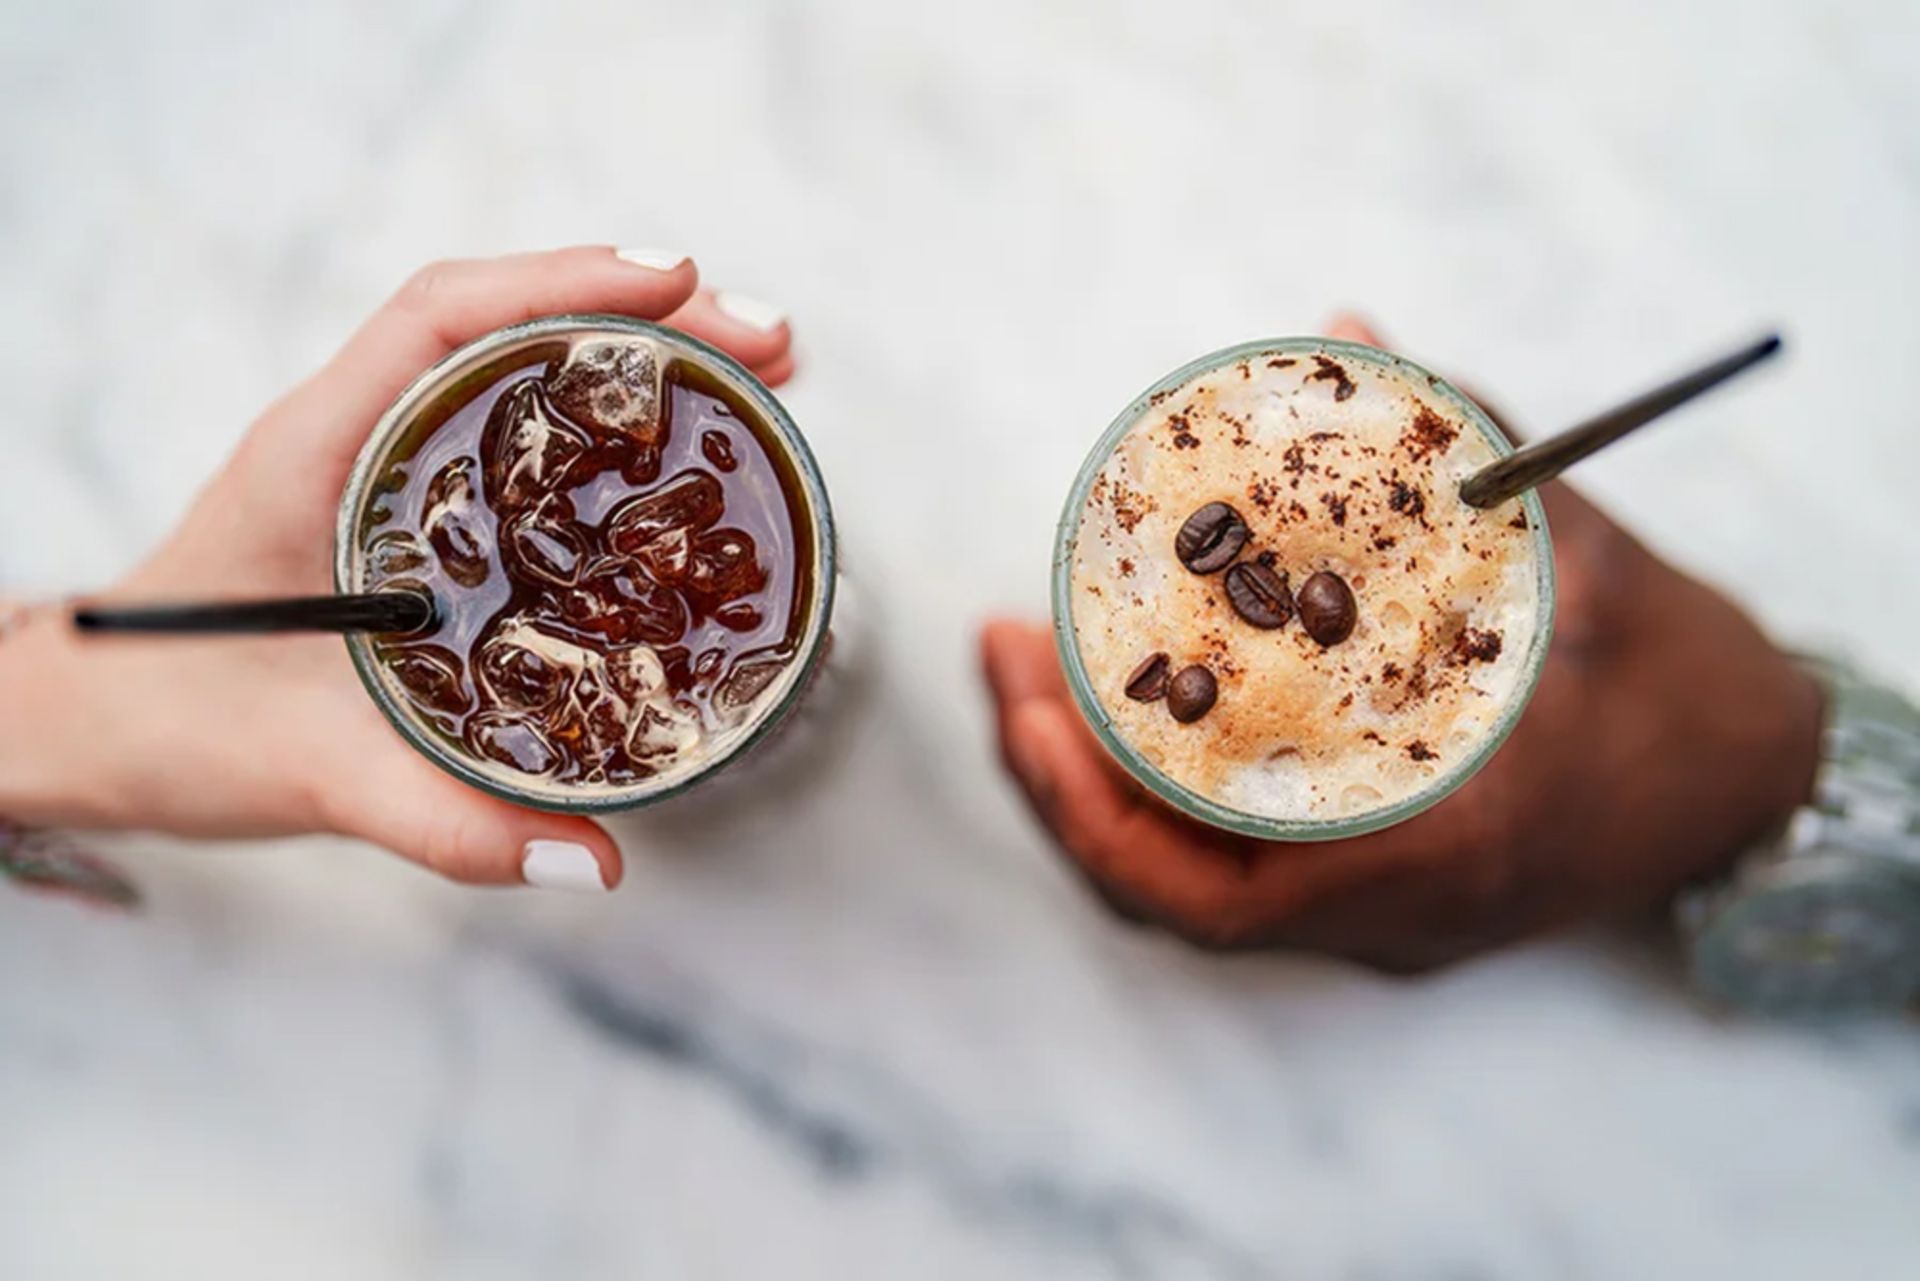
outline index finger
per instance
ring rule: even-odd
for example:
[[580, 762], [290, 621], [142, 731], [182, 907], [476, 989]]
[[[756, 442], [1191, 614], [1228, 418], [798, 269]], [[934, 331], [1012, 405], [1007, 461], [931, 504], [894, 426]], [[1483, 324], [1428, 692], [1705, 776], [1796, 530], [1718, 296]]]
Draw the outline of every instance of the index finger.
[[1161, 913], [1193, 914], [1245, 874], [1245, 860], [1200, 840], [1172, 815], [1144, 804], [1105, 755], [1071, 702], [1048, 628], [1010, 621], [993, 621], [982, 631], [982, 661], [995, 702], [1003, 756], [1038, 816], [1074, 859], [1123, 898]]
[[1389, 869], [1415, 867], [1439, 855], [1446, 845], [1431, 823], [1415, 823], [1343, 841], [1293, 844], [1261, 842], [1204, 825], [1138, 794], [1108, 757], [1071, 702], [1046, 628], [996, 622], [982, 636], [983, 655], [994, 696], [1006, 761], [1039, 817], [1069, 854], [1113, 896], [1159, 916], [1189, 936], [1226, 944], [1288, 941], [1309, 929], [1316, 902], [1343, 888], [1376, 879]]

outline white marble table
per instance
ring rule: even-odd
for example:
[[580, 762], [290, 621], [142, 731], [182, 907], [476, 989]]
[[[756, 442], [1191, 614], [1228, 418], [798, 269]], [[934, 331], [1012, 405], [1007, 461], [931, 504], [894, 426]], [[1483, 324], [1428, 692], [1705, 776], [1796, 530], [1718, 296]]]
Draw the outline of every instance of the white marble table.
[[830, 473], [885, 656], [847, 752], [795, 811], [703, 829], [683, 813], [626, 826], [630, 884], [607, 903], [454, 891], [364, 848], [320, 840], [252, 848], [121, 841], [152, 902], [122, 921], [0, 889], [0, 1275], [9, 1278], [1265, 1278], [1442, 1279], [1920, 1276], [1920, 1037], [1910, 1023], [1776, 1030], [1705, 1017], [1677, 990], [1656, 947], [1624, 940], [1563, 940], [1406, 985], [1305, 961], [1202, 958], [1104, 919], [1056, 863], [994, 771], [972, 665], [972, 625], [990, 609], [1041, 610], [1049, 524], [1084, 445], [1122, 402], [1169, 366], [1232, 339], [1310, 329], [1334, 306], [1364, 304], [1406, 350], [1493, 387], [1521, 420], [1551, 425], [1768, 319], [1788, 328], [1793, 360], [1586, 469], [1584, 482], [1659, 547], [1741, 593], [1783, 635], [1838, 638], [1917, 684], [1920, 347], [1920, 10], [1902, 0], [1832, 4], [1426, 5], [987, 3], [926, 10], [881, 4], [6, 5], [0, 41], [0, 587], [97, 584], [164, 531], [252, 417], [421, 259], [590, 240], [685, 247], [715, 279], [790, 307], [808, 366], [788, 398]]

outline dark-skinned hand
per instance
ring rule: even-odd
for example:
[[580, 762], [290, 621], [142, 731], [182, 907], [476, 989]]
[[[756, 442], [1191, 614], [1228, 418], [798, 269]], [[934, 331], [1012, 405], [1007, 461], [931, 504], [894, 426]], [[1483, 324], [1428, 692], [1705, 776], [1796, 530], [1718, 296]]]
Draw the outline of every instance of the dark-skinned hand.
[[[1419, 972], [1565, 924], [1653, 909], [1684, 885], [1718, 870], [1805, 800], [1817, 762], [1821, 701], [1816, 685], [1723, 596], [1660, 560], [1564, 484], [1543, 487], [1559, 584], [1555, 637], [1538, 689], [1509, 741], [1479, 773], [1439, 805], [1397, 826], [1357, 838], [1319, 843], [1278, 843], [1238, 836], [1189, 819], [1142, 791], [1108, 756], [1083, 720], [1066, 686], [1050, 628], [1019, 620], [991, 620], [980, 638], [1005, 762], [1041, 820], [1100, 895], [1120, 913], [1210, 949], [1285, 948], [1335, 955], [1394, 973]], [[1364, 324], [1342, 319], [1329, 335], [1384, 346]]]

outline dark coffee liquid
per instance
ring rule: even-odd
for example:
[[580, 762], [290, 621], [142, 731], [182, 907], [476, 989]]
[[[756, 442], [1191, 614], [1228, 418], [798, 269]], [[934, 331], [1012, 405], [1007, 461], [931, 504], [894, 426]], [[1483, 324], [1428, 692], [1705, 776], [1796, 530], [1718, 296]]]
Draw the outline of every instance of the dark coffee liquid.
[[608, 334], [526, 347], [463, 375], [409, 424], [381, 473], [360, 533], [367, 588], [425, 590], [436, 602], [439, 622], [431, 634], [376, 640], [374, 650], [426, 724], [469, 753], [547, 783], [615, 787], [637, 784], [702, 753], [710, 736], [742, 724], [799, 653], [813, 592], [813, 528], [798, 476], [768, 422], [718, 376], [642, 339]]

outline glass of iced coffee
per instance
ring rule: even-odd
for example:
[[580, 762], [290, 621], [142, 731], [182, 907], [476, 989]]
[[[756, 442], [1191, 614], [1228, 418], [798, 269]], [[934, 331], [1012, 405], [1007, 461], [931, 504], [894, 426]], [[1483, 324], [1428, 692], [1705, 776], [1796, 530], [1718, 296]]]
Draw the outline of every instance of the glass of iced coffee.
[[828, 494], [807, 444], [777, 398], [732, 358], [681, 332], [626, 317], [568, 314], [501, 329], [461, 348], [421, 375], [377, 422], [348, 483], [337, 531], [336, 586], [342, 592], [415, 591], [434, 600], [435, 625], [423, 634], [349, 637], [352, 659], [373, 700], [401, 734], [437, 765], [474, 786], [519, 804], [565, 812], [612, 812], [663, 801], [712, 776], [770, 734], [800, 702], [829, 644], [835, 580], [835, 543]]
[[1145, 789], [1192, 817], [1234, 831], [1278, 841], [1349, 837], [1397, 823], [1438, 802], [1471, 777], [1507, 737], [1539, 680], [1555, 614], [1553, 558], [1543, 508], [1532, 492], [1484, 511], [1459, 501], [1459, 480], [1511, 449], [1503, 434], [1466, 395], [1409, 361], [1364, 345], [1314, 338], [1249, 343], [1204, 357], [1164, 377], [1118, 416], [1082, 466], [1059, 524], [1053, 567], [1053, 613], [1060, 654], [1074, 698], [1106, 749]]

